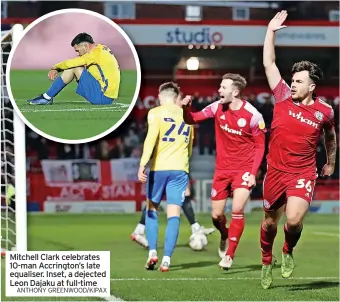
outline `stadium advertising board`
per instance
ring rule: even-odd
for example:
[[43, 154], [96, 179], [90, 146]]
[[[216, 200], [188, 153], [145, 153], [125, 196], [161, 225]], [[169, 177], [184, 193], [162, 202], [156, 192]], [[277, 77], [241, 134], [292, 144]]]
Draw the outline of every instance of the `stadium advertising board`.
[[42, 167], [43, 173], [39, 174], [33, 173], [29, 175], [30, 187], [29, 200], [34, 202], [39, 203], [39, 209], [48, 212], [71, 212], [75, 213], [96, 212], [124, 212], [129, 213], [141, 210], [141, 202], [145, 199], [145, 187], [136, 181], [136, 177], [138, 168], [138, 159], [132, 158], [128, 159], [107, 161], [87, 160], [46, 160], [42, 161]]
[[[212, 24], [208, 23], [202, 24], [188, 23], [181, 20], [178, 22], [162, 20], [155, 26], [154, 21], [142, 20], [115, 20], [119, 25], [128, 35], [135, 45], [158, 45], [175, 46], [195, 44], [212, 44], [226, 46], [263, 46], [263, 40], [267, 28], [267, 24], [254, 21], [249, 21], [243, 22], [230, 20], [222, 23], [217, 21]], [[339, 25], [335, 22], [329, 22], [319, 25], [316, 23], [312, 24], [296, 23], [292, 22], [284, 31], [278, 33], [276, 37], [276, 46], [311, 47], [339, 47]], [[17, 23], [28, 24], [34, 21], [34, 19], [17, 18], [13, 19], [7, 18], [2, 21], [5, 24]]]
[[[149, 24], [141, 24], [137, 25], [125, 24], [121, 24], [122, 29], [128, 34], [135, 45], [167, 45], [172, 46], [196, 44], [211, 44], [227, 46], [262, 46], [267, 27], [259, 25], [226, 25], [222, 26], [214, 25], [169, 25], [164, 25], [160, 24], [156, 26]], [[316, 45], [320, 47], [339, 47], [339, 28], [335, 26], [290, 26], [276, 36], [276, 45], [279, 46], [315, 47]]]
[[49, 213], [61, 213], [59, 212], [68, 213], [135, 213], [136, 211], [135, 205], [135, 201], [121, 201], [115, 200], [114, 202], [88, 201], [46, 201], [44, 205], [44, 212]]
[[[112, 213], [133, 213], [141, 210], [145, 200], [145, 186], [137, 181], [138, 159], [134, 158], [126, 158], [117, 160], [106, 161], [88, 160], [46, 160], [42, 162], [43, 173], [29, 173], [29, 179], [30, 187], [28, 199], [29, 203], [39, 203], [38, 210], [48, 212], [59, 212], [82, 213], [92, 212], [97, 213], [103, 212]], [[316, 188], [313, 201], [310, 208], [310, 212], [324, 214], [339, 213], [339, 195], [338, 191], [331, 192], [325, 187]], [[210, 193], [212, 180], [195, 180], [195, 211], [206, 213], [211, 212], [211, 202]], [[262, 210], [262, 200], [255, 199], [249, 201], [245, 209], [246, 213]], [[229, 201], [226, 208], [228, 214], [231, 210], [231, 202]]]

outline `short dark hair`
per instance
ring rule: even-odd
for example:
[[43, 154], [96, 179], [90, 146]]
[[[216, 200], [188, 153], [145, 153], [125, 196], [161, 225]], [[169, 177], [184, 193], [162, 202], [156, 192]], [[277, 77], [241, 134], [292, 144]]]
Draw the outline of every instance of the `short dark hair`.
[[301, 61], [295, 63], [292, 68], [292, 75], [293, 75], [298, 72], [304, 71], [308, 71], [310, 79], [315, 83], [319, 82], [319, 81], [323, 80], [323, 73], [320, 67], [316, 64], [309, 61]]
[[73, 48], [76, 45], [81, 44], [79, 43], [87, 42], [91, 44], [94, 44], [94, 40], [93, 40], [92, 36], [84, 32], [85, 33], [80, 33], [72, 40], [71, 45]]
[[159, 89], [159, 93], [163, 92], [164, 91], [171, 91], [173, 92], [178, 96], [180, 92], [180, 88], [176, 83], [172, 82], [167, 82], [160, 85]]
[[229, 79], [233, 81], [233, 85], [239, 89], [241, 91], [243, 91], [245, 88], [247, 84], [247, 83], [246, 79], [239, 74], [227, 73], [222, 77], [223, 81], [225, 79]]

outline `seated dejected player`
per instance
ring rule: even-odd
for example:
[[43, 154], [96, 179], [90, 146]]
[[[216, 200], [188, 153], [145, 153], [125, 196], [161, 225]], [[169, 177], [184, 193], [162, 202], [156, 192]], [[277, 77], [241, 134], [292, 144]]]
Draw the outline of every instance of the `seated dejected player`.
[[[60, 62], [54, 65], [48, 72], [48, 78], [53, 81], [52, 85], [46, 92], [35, 98], [27, 101], [31, 105], [52, 105], [54, 97], [72, 81], [76, 80], [78, 84], [76, 93], [83, 97], [89, 102], [94, 105], [105, 105], [112, 104], [118, 96], [120, 83], [120, 71], [118, 62], [110, 49], [106, 46], [102, 44], [96, 44], [91, 36], [86, 33], [80, 33], [72, 40], [71, 45], [74, 49], [78, 57]], [[60, 76], [58, 72], [62, 72]]]

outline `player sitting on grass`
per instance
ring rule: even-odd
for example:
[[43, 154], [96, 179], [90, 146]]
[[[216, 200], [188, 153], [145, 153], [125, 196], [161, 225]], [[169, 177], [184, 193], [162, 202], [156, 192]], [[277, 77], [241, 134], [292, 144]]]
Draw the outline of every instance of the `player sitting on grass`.
[[[144, 144], [143, 154], [140, 163], [138, 174], [139, 181], [146, 184], [147, 207], [146, 220], [146, 234], [149, 245], [149, 253], [145, 268], [153, 270], [158, 261], [157, 249], [158, 233], [158, 214], [157, 209], [165, 192], [167, 199], [167, 215], [168, 221], [166, 231], [164, 249], [164, 255], [160, 267], [160, 271], [165, 272], [169, 271], [170, 260], [178, 239], [181, 208], [185, 198], [185, 192], [188, 184], [189, 160], [192, 151], [193, 135], [193, 131], [192, 126], [186, 125], [183, 120], [182, 108], [177, 105], [180, 94], [179, 88], [176, 84], [169, 82], [161, 85], [159, 89], [159, 94], [160, 106], [150, 110], [148, 114], [148, 132]], [[145, 168], [150, 160], [150, 171], [148, 175], [145, 174]]]
[[[182, 103], [185, 107], [183, 111], [186, 124], [195, 124], [210, 118], [215, 118], [216, 145], [217, 155], [211, 194], [212, 200], [212, 220], [214, 225], [219, 231], [221, 235], [220, 245], [218, 251], [219, 255], [222, 259], [218, 265], [223, 269], [227, 269], [231, 267], [245, 226], [244, 209], [250, 196], [250, 192], [255, 184], [255, 178], [263, 158], [265, 147], [265, 134], [266, 130], [262, 115], [249, 103], [242, 98], [241, 94], [246, 85], [246, 80], [238, 74], [227, 73], [223, 76], [219, 90], [220, 100], [209, 105], [199, 112], [190, 112], [191, 101], [190, 97], [183, 98]], [[232, 218], [228, 230], [226, 226], [225, 210], [227, 198], [233, 195], [232, 206]]]
[[[182, 209], [191, 226], [192, 234], [199, 232], [201, 232], [206, 235], [210, 234], [215, 230], [212, 228], [205, 228], [199, 224], [195, 218], [195, 214], [192, 206], [191, 195], [192, 195], [190, 187], [190, 181], [185, 193], [185, 198], [182, 207]], [[136, 242], [145, 247], [148, 247], [148, 242], [144, 234], [145, 230], [145, 226], [146, 206], [142, 212], [141, 218], [134, 231], [130, 236], [132, 240]]]
[[307, 61], [302, 61], [294, 64], [292, 68], [292, 78], [290, 88], [283, 79], [275, 63], [275, 51], [274, 46], [275, 32], [285, 27], [283, 23], [287, 17], [287, 11], [281, 11], [270, 21], [265, 38], [263, 52], [263, 62], [269, 85], [275, 98], [275, 104], [271, 130], [267, 160], [268, 164], [268, 170], [263, 185], [263, 202], [264, 216], [261, 227], [261, 237], [262, 263], [261, 284], [264, 289], [268, 289], [273, 282], [272, 269], [272, 250], [277, 231], [277, 226], [284, 209], [287, 221], [284, 226], [285, 241], [282, 251], [281, 273], [283, 278], [291, 277], [295, 266], [292, 253], [301, 235], [304, 217], [308, 211], [313, 195], [314, 188], [317, 176], [316, 171], [316, 149], [322, 130], [324, 134], [325, 148], [327, 152], [327, 161], [320, 174], [330, 176], [334, 172], [336, 157], [336, 134], [334, 128], [334, 114], [333, 109], [314, 94], [316, 85], [323, 76], [321, 69], [315, 64]]
[[[120, 72], [118, 63], [112, 52], [107, 46], [100, 44], [95, 44], [92, 37], [86, 33], [80, 33], [72, 40], [71, 45], [79, 58], [70, 59], [54, 65], [48, 73], [48, 77], [53, 83], [47, 92], [31, 100], [28, 100], [28, 103], [34, 105], [49, 105], [53, 104], [53, 98], [64, 88], [75, 79], [78, 84], [76, 93], [83, 97], [89, 102], [94, 105], [103, 105], [112, 104], [114, 100], [118, 97], [120, 82]], [[63, 71], [59, 78], [58, 74]]]

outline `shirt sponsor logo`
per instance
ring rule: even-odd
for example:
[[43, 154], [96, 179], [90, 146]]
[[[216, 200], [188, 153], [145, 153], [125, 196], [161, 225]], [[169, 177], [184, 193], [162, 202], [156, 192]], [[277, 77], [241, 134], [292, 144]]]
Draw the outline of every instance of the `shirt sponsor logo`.
[[222, 129], [227, 132], [233, 134], [240, 135], [241, 137], [242, 133], [243, 132], [229, 128], [228, 125], [220, 125], [221, 129]]
[[312, 121], [303, 117], [301, 112], [300, 112], [297, 114], [293, 112], [290, 109], [289, 111], [289, 115], [295, 118], [301, 122], [304, 123], [308, 124], [308, 125], [313, 127], [317, 129], [318, 129], [319, 125], [319, 124]]

